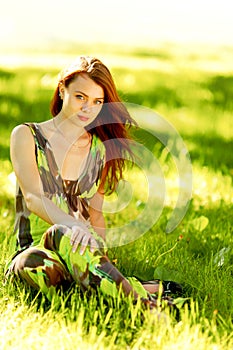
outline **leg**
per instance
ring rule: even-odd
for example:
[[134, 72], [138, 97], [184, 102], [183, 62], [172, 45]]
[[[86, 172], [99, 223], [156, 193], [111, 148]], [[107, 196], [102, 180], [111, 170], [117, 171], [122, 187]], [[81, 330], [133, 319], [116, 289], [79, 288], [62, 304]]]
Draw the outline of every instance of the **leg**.
[[14, 258], [11, 263], [7, 275], [10, 276], [17, 276], [21, 279], [25, 281], [31, 286], [36, 289], [40, 290], [51, 300], [52, 295], [57, 294], [57, 287], [62, 285], [65, 283], [71, 283], [72, 279], [66, 268], [59, 259], [55, 253], [47, 250], [42, 247], [30, 247], [25, 250]]
[[145, 290], [152, 294], [161, 293], [163, 297], [164, 296], [182, 296], [183, 294], [183, 290], [182, 286], [178, 283], [173, 281], [159, 280], [151, 280], [149, 281], [145, 281], [141, 282]]
[[70, 241], [71, 230], [67, 226], [61, 225], [54, 225], [47, 230], [42, 239], [42, 243], [44, 247], [57, 253], [59, 257], [66, 265], [69, 272], [75, 281], [80, 285], [83, 290], [94, 284], [100, 287], [109, 282], [113, 284], [118, 288], [121, 287], [125, 295], [133, 294], [136, 300], [138, 293], [133, 288], [126, 278], [118, 271], [114, 265], [113, 266], [104, 252], [98, 247], [94, 253], [90, 251], [89, 247], [87, 247], [84, 254], [80, 255], [78, 249], [74, 254], [72, 251], [72, 247]]

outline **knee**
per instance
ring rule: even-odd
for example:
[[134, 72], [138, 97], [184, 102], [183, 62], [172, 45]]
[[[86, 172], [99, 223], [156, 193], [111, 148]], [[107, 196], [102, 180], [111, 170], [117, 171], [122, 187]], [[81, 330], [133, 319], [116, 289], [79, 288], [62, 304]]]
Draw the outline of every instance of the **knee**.
[[43, 279], [43, 283], [46, 287], [55, 286], [61, 285], [64, 281], [71, 281], [72, 279], [70, 275], [66, 269], [61, 262], [57, 260], [45, 252], [36, 248], [31, 247], [27, 249], [23, 252], [18, 255], [12, 262], [11, 267], [11, 271], [14, 275], [18, 276], [22, 279], [27, 281], [30, 285], [37, 288], [41, 288], [39, 280]]
[[68, 235], [68, 231], [70, 231], [70, 230], [67, 226], [58, 224], [56, 224], [52, 226], [44, 233], [43, 240], [43, 244], [45, 248], [54, 251], [59, 251], [59, 248], [61, 240], [64, 236], [64, 235]]
[[24, 251], [15, 257], [11, 264], [11, 269], [12, 269], [14, 273], [18, 274], [26, 268], [35, 268], [39, 266], [43, 266], [44, 265], [44, 261], [47, 257], [47, 256], [44, 252], [39, 250], [35, 248], [29, 248]]

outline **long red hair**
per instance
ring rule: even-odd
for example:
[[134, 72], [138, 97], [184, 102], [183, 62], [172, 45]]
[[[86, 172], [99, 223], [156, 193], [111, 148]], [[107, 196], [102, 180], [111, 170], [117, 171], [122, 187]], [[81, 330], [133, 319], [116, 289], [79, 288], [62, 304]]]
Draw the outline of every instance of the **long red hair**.
[[116, 89], [115, 83], [109, 70], [99, 59], [92, 57], [84, 56], [86, 57], [79, 57], [78, 60], [63, 70], [60, 74], [59, 83], [55, 91], [50, 108], [52, 116], [56, 116], [61, 111], [63, 102], [59, 95], [59, 84], [62, 82], [66, 88], [80, 73], [85, 73], [97, 84], [103, 88], [104, 92], [104, 104], [98, 116], [87, 128], [88, 132], [99, 137], [101, 141], [108, 141], [106, 144], [106, 166], [105, 166], [103, 183], [104, 183], [105, 192], [113, 192], [119, 180], [123, 178], [123, 171], [127, 160], [133, 161], [133, 154], [130, 145], [130, 140], [131, 138], [129, 132], [130, 128], [137, 125], [133, 118], [132, 118], [124, 105], [121, 101]]

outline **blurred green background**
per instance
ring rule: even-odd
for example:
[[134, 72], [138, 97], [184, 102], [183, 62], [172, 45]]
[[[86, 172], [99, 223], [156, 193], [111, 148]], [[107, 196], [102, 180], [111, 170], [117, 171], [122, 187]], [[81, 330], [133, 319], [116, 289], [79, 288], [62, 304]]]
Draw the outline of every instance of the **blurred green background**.
[[[157, 113], [172, 124], [184, 141], [190, 155], [193, 168], [192, 190], [192, 205], [197, 209], [212, 207], [218, 208], [219, 204], [232, 205], [232, 187], [233, 165], [232, 148], [233, 144], [232, 93], [233, 86], [232, 63], [233, 48], [223, 46], [217, 52], [215, 47], [199, 45], [183, 46], [176, 44], [165, 44], [153, 49], [146, 47], [136, 47], [122, 48], [117, 45], [111, 47], [111, 54], [107, 45], [100, 45], [76, 44], [56, 52], [48, 50], [33, 52], [29, 49], [13, 54], [2, 56], [5, 60], [1, 67], [0, 74], [0, 123], [1, 127], [0, 138], [1, 166], [0, 170], [2, 215], [10, 215], [12, 220], [13, 209], [14, 180], [9, 155], [9, 142], [11, 130], [18, 124], [28, 121], [42, 121], [51, 117], [49, 111], [49, 104], [57, 83], [57, 76], [61, 68], [66, 64], [70, 62], [81, 52], [85, 54], [94, 54], [101, 59], [110, 69], [116, 82], [117, 88], [123, 101], [145, 107]], [[168, 152], [160, 142], [146, 133], [142, 133], [141, 137], [144, 144], [153, 151], [159, 162], [165, 175], [172, 177], [167, 183], [168, 198], [166, 204], [168, 208], [172, 209], [177, 193], [177, 184], [174, 173], [174, 165]], [[136, 195], [146, 200], [144, 195], [137, 184], [134, 176]], [[115, 223], [119, 220], [124, 220], [124, 211], [117, 220], [110, 216], [109, 222]], [[153, 115], [150, 124], [153, 125]], [[136, 198], [132, 205], [135, 207]], [[134, 209], [130, 207], [129, 212]]]
[[[106, 0], [82, 2], [67, 0], [66, 3], [55, 1], [8, 0], [1, 8], [0, 21], [0, 212], [1, 277], [10, 252], [14, 247], [12, 236], [14, 217], [14, 203], [15, 181], [10, 160], [9, 149], [10, 134], [15, 125], [28, 121], [39, 122], [50, 118], [49, 109], [50, 101], [57, 82], [57, 75], [64, 65], [72, 61], [77, 55], [86, 54], [98, 57], [110, 68], [123, 101], [145, 107], [160, 115], [175, 128], [183, 140], [190, 154], [193, 171], [191, 200], [189, 208], [182, 222], [171, 234], [165, 234], [165, 228], [177, 197], [179, 186], [173, 160], [167, 149], [151, 135], [142, 130], [140, 136], [143, 142], [156, 156], [165, 177], [167, 193], [163, 212], [157, 223], [137, 240], [125, 246], [110, 249], [109, 256], [124, 275], [146, 278], [173, 279], [188, 287], [187, 296], [198, 302], [179, 324], [167, 328], [152, 321], [142, 326], [140, 313], [129, 305], [106, 306], [102, 297], [82, 300], [75, 293], [71, 312], [64, 301], [62, 309], [46, 309], [50, 313], [48, 318], [44, 305], [30, 304], [26, 291], [2, 286], [0, 290], [3, 337], [1, 339], [4, 348], [25, 348], [34, 343], [36, 334], [38, 344], [65, 348], [65, 343], [75, 348], [77, 339], [76, 321], [79, 316], [78, 331], [86, 340], [83, 349], [89, 344], [91, 349], [104, 349], [103, 343], [108, 344], [110, 349], [129, 348], [134, 341], [136, 350], [144, 343], [146, 349], [151, 349], [151, 338], [158, 347], [171, 348], [178, 343], [183, 350], [188, 338], [194, 349], [220, 348], [231, 349], [233, 301], [231, 295], [233, 284], [232, 274], [233, 178], [233, 50], [232, 3], [227, 0], [220, 1], [180, 0], [174, 2], [166, 0], [124, 1], [110, 2]], [[108, 226], [120, 226], [133, 219], [143, 211], [147, 201], [147, 182], [136, 169], [127, 175], [134, 188], [134, 196], [128, 207], [116, 213], [106, 215]], [[60, 324], [56, 333], [53, 328], [59, 318]], [[42, 328], [38, 329], [38, 318]], [[62, 338], [59, 344], [58, 333]], [[37, 321], [32, 324], [33, 316]], [[101, 307], [96, 306], [97, 299]]]

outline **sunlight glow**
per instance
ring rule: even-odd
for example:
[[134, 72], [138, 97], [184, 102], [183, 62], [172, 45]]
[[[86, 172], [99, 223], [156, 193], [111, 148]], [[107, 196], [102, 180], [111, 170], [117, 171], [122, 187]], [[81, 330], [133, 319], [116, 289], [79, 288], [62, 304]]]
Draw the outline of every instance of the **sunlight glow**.
[[2, 43], [11, 48], [13, 43], [17, 46], [31, 45], [31, 47], [37, 47], [43, 44], [59, 45], [59, 41], [84, 42], [115, 43], [119, 43], [131, 45], [151, 45], [163, 41], [186, 42], [201, 42], [229, 44], [233, 44], [232, 10], [232, 2], [228, 0], [216, 1], [186, 0], [179, 0], [175, 2], [167, 0], [145, 0], [141, 2], [119, 0], [110, 4], [108, 0], [91, 1], [79, 3], [73, 0], [68, 0], [64, 3], [55, 0], [35, 2], [30, 0], [23, 0], [19, 2], [15, 0], [8, 0], [1, 9], [0, 28]]

